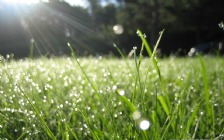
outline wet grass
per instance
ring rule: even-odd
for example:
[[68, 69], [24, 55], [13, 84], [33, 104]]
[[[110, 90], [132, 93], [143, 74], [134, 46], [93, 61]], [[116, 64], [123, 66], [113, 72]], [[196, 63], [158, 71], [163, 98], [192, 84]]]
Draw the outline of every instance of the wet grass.
[[210, 57], [198, 58], [176, 58], [173, 57], [157, 61], [160, 69], [163, 80], [164, 87], [168, 95], [168, 101], [161, 84], [160, 80], [155, 68], [152, 66], [149, 58], [142, 59], [138, 73], [136, 70], [136, 64], [134, 58], [130, 59], [126, 61], [118, 59], [98, 58], [82, 58], [78, 59], [70, 58], [63, 58], [13, 61], [7, 62], [3, 59], [0, 65], [0, 125], [0, 135], [1, 139], [22, 139], [26, 138], [31, 139], [120, 139], [128, 139], [195, 138], [215, 138], [223, 134], [224, 118], [223, 108], [224, 106], [224, 63], [223, 58]]
[[138, 33], [143, 42], [141, 52], [145, 49], [151, 58], [144, 58], [141, 53], [137, 54], [133, 48], [133, 57], [128, 59], [121, 53], [123, 59], [113, 58], [77, 58], [74, 51], [71, 49], [72, 57], [56, 58], [49, 59], [45, 58], [36, 59], [12, 60], [1, 58], [0, 65], [0, 139], [110, 139], [181, 139], [179, 138], [192, 139], [200, 138], [207, 139], [219, 139], [223, 138], [224, 130], [224, 114], [223, 110], [224, 106], [224, 62], [222, 57], [211, 57], [179, 58], [171, 57], [164, 59], [160, 59], [156, 58], [155, 50], [152, 51], [140, 31]]

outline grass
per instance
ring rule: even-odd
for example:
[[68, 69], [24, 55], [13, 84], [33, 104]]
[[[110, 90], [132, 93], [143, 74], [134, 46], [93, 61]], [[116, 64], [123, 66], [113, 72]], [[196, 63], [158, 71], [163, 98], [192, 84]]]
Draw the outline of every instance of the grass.
[[135, 50], [132, 58], [128, 59], [122, 54], [123, 59], [111, 58], [77, 58], [74, 51], [71, 49], [73, 57], [55, 58], [48, 59], [42, 58], [34, 60], [30, 59], [18, 60], [9, 60], [1, 58], [0, 67], [0, 139], [7, 139], [86, 139], [178, 139], [182, 138], [189, 139], [194, 139], [199, 138], [210, 139], [221, 138], [224, 133], [224, 115], [223, 111], [224, 103], [224, 62], [222, 57], [211, 57], [179, 58], [171, 57], [159, 60], [149, 46], [143, 36], [141, 32], [138, 32], [143, 42], [141, 50], [146, 50], [149, 54], [150, 58], [145, 58], [141, 55], [136, 54]]

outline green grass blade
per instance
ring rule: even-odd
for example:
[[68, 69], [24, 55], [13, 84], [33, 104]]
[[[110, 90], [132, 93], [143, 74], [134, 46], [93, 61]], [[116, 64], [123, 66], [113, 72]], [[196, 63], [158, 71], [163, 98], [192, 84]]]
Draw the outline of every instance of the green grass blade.
[[199, 57], [200, 59], [202, 70], [202, 76], [204, 85], [204, 89], [205, 95], [204, 94], [206, 105], [206, 110], [208, 115], [211, 116], [210, 101], [209, 103], [210, 97], [208, 86], [208, 83], [206, 69], [204, 64], [204, 60], [203, 62], [202, 57]]
[[137, 33], [141, 39], [143, 43], [144, 44], [147, 51], [150, 57], [152, 57], [152, 51], [150, 46], [146, 40], [144, 35], [143, 34], [140, 30], [137, 30]]
[[171, 121], [169, 117], [167, 117], [167, 120], [170, 120], [168, 124], [167, 124], [165, 129], [163, 133], [161, 139], [160, 137], [161, 140], [165, 139], [165, 135], [168, 133], [168, 129], [169, 129], [174, 119], [174, 117], [172, 117]]
[[26, 134], [26, 131], [22, 133], [17, 139], [17, 140], [21, 140]]
[[204, 62], [201, 56], [199, 56], [202, 69], [202, 74], [204, 86], [204, 93], [206, 94], [204, 94], [206, 106], [206, 114], [207, 120], [210, 120], [206, 122], [209, 123], [206, 125], [211, 125], [212, 127], [212, 129], [213, 133], [212, 131], [213, 136], [211, 137], [215, 138], [215, 131], [214, 133], [215, 127], [215, 122], [214, 115], [215, 115], [214, 111], [214, 107], [211, 103], [210, 101], [211, 99], [209, 90], [209, 86], [207, 76], [207, 74]]
[[198, 103], [195, 107], [190, 117], [187, 122], [184, 133], [182, 134], [182, 138], [185, 138], [186, 136], [187, 133], [188, 135], [189, 130], [195, 119], [198, 113], [201, 106], [201, 103]]
[[195, 139], [196, 134], [198, 130], [200, 121], [201, 121], [201, 116], [200, 116], [196, 123], [195, 129], [193, 134], [192, 139]]
[[[139, 61], [137, 62], [136, 50], [134, 48], [134, 59], [136, 71], [135, 82], [134, 91], [132, 95], [132, 100], [130, 101], [134, 102], [136, 91], [137, 93], [136, 89], [137, 91], [137, 83], [139, 83], [140, 91], [140, 93], [143, 97], [142, 93], [143, 95], [142, 82], [141, 84], [140, 70], [140, 66], [142, 58], [140, 57]], [[142, 47], [141, 51], [143, 49], [143, 45]], [[140, 55], [141, 57], [141, 54]]]
[[119, 48], [119, 46], [118, 48], [116, 44], [113, 44], [114, 46], [117, 50], [121, 56], [122, 58], [125, 62], [128, 68], [133, 75], [134, 75], [134, 72], [131, 67], [126, 58], [122, 52]]
[[97, 88], [91, 81], [82, 67], [76, 56], [76, 55], [73, 49], [70, 44], [69, 42], [68, 45], [68, 46], [70, 49], [72, 57], [75, 58], [76, 61], [78, 65], [85, 77], [92, 87], [95, 92], [96, 92], [99, 97], [101, 96], [98, 95], [98, 91]]
[[71, 46], [69, 42], [68, 45], [69, 49], [70, 47], [71, 54], [73, 57], [73, 59], [74, 57], [79, 67], [87, 80], [90, 84], [93, 89], [98, 97], [101, 101], [101, 102], [105, 107], [107, 109], [108, 111], [108, 109], [102, 98], [99, 94], [97, 88], [91, 81], [84, 70], [77, 58], [74, 51]]
[[160, 102], [160, 103], [162, 106], [167, 116], [171, 115], [170, 114], [170, 112], [167, 104], [162, 95], [158, 95], [157, 97]]
[[116, 90], [116, 94], [117, 93], [119, 97], [127, 107], [130, 112], [132, 113], [136, 111], [136, 109], [134, 105], [129, 99], [122, 95], [121, 96], [118, 90]]
[[155, 60], [156, 49], [157, 49], [162, 36], [164, 32], [164, 30], [161, 31], [155, 47], [153, 52], [152, 53], [151, 48], [150, 46], [146, 40], [144, 36], [140, 30], [138, 30], [137, 33], [140, 37], [148, 53], [148, 54], [151, 58], [152, 64], [153, 62], [154, 67], [156, 70], [159, 77], [160, 82], [162, 90], [165, 94], [166, 100], [164, 100], [162, 96], [159, 96], [158, 98], [161, 103], [163, 108], [167, 115], [171, 114], [170, 113], [170, 108], [171, 108], [169, 97], [163, 81], [159, 67], [156, 58]]

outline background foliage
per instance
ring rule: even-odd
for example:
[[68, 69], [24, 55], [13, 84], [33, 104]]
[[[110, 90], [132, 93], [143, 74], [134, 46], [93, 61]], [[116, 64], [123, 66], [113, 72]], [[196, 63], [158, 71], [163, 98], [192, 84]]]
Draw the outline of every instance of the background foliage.
[[[202, 43], [215, 42], [223, 41], [224, 31], [217, 26], [223, 20], [224, 10], [222, 6], [224, 2], [223, 0], [209, 1], [211, 0], [170, 0], [166, 1], [162, 0], [107, 0], [106, 4], [102, 4], [102, 0], [86, 0], [88, 4], [87, 8], [82, 7], [72, 6], [65, 2], [57, 0], [51, 0], [47, 3], [42, 2], [31, 6], [20, 5], [14, 7], [5, 3], [1, 0], [0, 5], [0, 54], [5, 55], [5, 54], [14, 53], [16, 57], [24, 57], [29, 55], [29, 46], [34, 45], [34, 56], [47, 55], [61, 55], [68, 54], [67, 41], [72, 44], [79, 55], [90, 54], [94, 55], [103, 54], [117, 53], [112, 44], [115, 43], [121, 48], [124, 53], [128, 54], [134, 45], [140, 48], [142, 42], [136, 36], [136, 30], [140, 29], [145, 32], [150, 43], [153, 46], [158, 37], [158, 32], [165, 28], [166, 30], [160, 46], [162, 54], [167, 55], [175, 53], [185, 56], [192, 46]], [[114, 33], [113, 28], [117, 24], [122, 26], [124, 30], [123, 34], [117, 35]]]

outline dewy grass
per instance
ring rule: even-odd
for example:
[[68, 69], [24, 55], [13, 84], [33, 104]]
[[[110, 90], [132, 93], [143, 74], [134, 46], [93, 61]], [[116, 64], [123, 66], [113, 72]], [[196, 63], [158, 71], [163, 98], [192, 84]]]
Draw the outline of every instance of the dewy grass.
[[207, 125], [210, 126], [211, 126], [212, 132], [213, 130], [212, 135], [213, 137], [211, 138], [215, 138], [215, 134], [214, 136], [215, 132], [214, 131], [215, 127], [214, 120], [215, 122], [214, 117], [214, 109], [213, 105], [211, 105], [210, 101], [211, 101], [208, 84], [207, 74], [204, 62], [200, 56], [200, 60], [202, 69], [202, 75], [204, 86], [204, 93], [206, 108], [206, 117], [208, 121], [207, 120]]
[[46, 128], [46, 133], [48, 134], [51, 139], [56, 140], [55, 136], [54, 135], [46, 123], [43, 118], [40, 114], [36, 106], [34, 105], [33, 104], [30, 100], [26, 94], [19, 85], [15, 85], [18, 86], [19, 91], [21, 92], [23, 96], [27, 99], [28, 102], [31, 106], [40, 120], [41, 122], [44, 126], [45, 128], [46, 126], [45, 130]]
[[[153, 50], [150, 58], [141, 56], [141, 52], [128, 59], [123, 55], [124, 59], [110, 58], [83, 58], [69, 57], [46, 59], [48, 58], [18, 60], [20, 61], [11, 60], [9, 61], [2, 59], [0, 65], [0, 139], [50, 139], [54, 137], [58, 139], [135, 139], [139, 140], [154, 139], [219, 139], [223, 138], [224, 114], [223, 110], [224, 104], [223, 100], [224, 96], [224, 61], [221, 57], [179, 58], [171, 57], [163, 59], [155, 59], [156, 55], [155, 50]], [[140, 50], [146, 49], [147, 42], [144, 37], [143, 45]], [[21, 91], [17, 85], [19, 85], [27, 97], [21, 95]]]
[[160, 35], [158, 39], [154, 49], [152, 53], [151, 48], [150, 46], [146, 40], [145, 37], [139, 29], [137, 32], [137, 33], [140, 37], [148, 53], [148, 54], [151, 58], [151, 60], [157, 73], [158, 74], [160, 83], [166, 98], [164, 99], [165, 98], [161, 95], [158, 95], [157, 97], [161, 104], [162, 104], [163, 108], [166, 113], [167, 116], [171, 115], [170, 114], [170, 102], [169, 97], [167, 92], [161, 75], [160, 68], [159, 68], [157, 60], [155, 56], [156, 52], [157, 49], [160, 41], [164, 31], [163, 29], [160, 33]]
[[[113, 59], [94, 59], [80, 58], [79, 61], [85, 69], [88, 77], [92, 80], [96, 77], [95, 82], [98, 86], [99, 96], [103, 97], [103, 102], [107, 105], [111, 112], [109, 112], [103, 107], [99, 98], [94, 98], [92, 88], [84, 77], [78, 77], [83, 75], [79, 70], [77, 63], [71, 63], [74, 61], [68, 57], [61, 59], [54, 59], [48, 60], [42, 59], [38, 60], [15, 62], [7, 62], [1, 66], [1, 78], [0, 95], [2, 108], [0, 117], [2, 121], [0, 122], [2, 127], [0, 130], [2, 138], [7, 137], [6, 132], [13, 138], [18, 138], [22, 135], [22, 139], [29, 137], [26, 131], [33, 131], [38, 130], [38, 134], [30, 134], [34, 137], [43, 135], [43, 128], [38, 125], [39, 121], [31, 120], [37, 126], [34, 130], [27, 125], [24, 131], [19, 132], [18, 137], [14, 137], [13, 133], [6, 128], [13, 125], [13, 122], [18, 123], [18, 128], [14, 126], [13, 128], [22, 129], [23, 124], [16, 121], [21, 119], [29, 125], [29, 120], [17, 114], [10, 115], [12, 110], [19, 110], [17, 101], [21, 107], [21, 111], [25, 112], [25, 109], [31, 111], [23, 98], [19, 96], [15, 99], [12, 95], [17, 95], [16, 89], [13, 85], [18, 80], [23, 89], [30, 98], [35, 95], [36, 103], [43, 115], [42, 117], [55, 135], [57, 139], [70, 135], [69, 138], [73, 140], [72, 132], [74, 132], [78, 139], [83, 138], [97, 138], [101, 139], [110, 137], [123, 139], [128, 138], [150, 139], [173, 138], [209, 138], [213, 130], [207, 129], [207, 123], [205, 100], [203, 91], [204, 86], [201, 80], [202, 76], [200, 62], [197, 58], [189, 59], [178, 59], [168, 58], [160, 61], [161, 72], [169, 95], [172, 106], [171, 115], [167, 116], [160, 102], [157, 104], [156, 92], [159, 96], [164, 91], [158, 86], [153, 85], [159, 80], [157, 74], [153, 72], [153, 66], [152, 66], [145, 84], [147, 91], [145, 94], [145, 103], [143, 111], [140, 109], [143, 101], [140, 92], [139, 86], [136, 87], [136, 94], [133, 105], [131, 102], [131, 95], [135, 82], [135, 77], [126, 72], [127, 67], [124, 61]], [[215, 113], [214, 117], [215, 133], [216, 138], [223, 133], [223, 124], [222, 113], [223, 104], [222, 100], [223, 96], [223, 63], [222, 59], [214, 58], [203, 58], [210, 64], [215, 64], [216, 71], [205, 65], [208, 84], [210, 90], [213, 94], [210, 97], [215, 103], [214, 109]], [[148, 72], [148, 65], [149, 59], [143, 58], [141, 64], [141, 79], [144, 79], [144, 72]], [[150, 127], [146, 130], [142, 130], [138, 127], [141, 120], [146, 120], [150, 122]], [[135, 61], [128, 60], [132, 67], [135, 67]], [[126, 91], [122, 97], [119, 92]], [[106, 67], [110, 69], [110, 74], [106, 71]], [[29, 85], [33, 85], [32, 89], [29, 90]], [[39, 88], [44, 90], [38, 93]], [[58, 132], [53, 128], [58, 127]], [[174, 123], [175, 129], [171, 128]], [[43, 88], [40, 87], [42, 82]], [[46, 89], [51, 86], [53, 88]], [[46, 98], [46, 102], [42, 99]], [[8, 75], [5, 74], [8, 70]], [[114, 114], [112, 116], [107, 114]], [[83, 114], [82, 116], [80, 110]]]

